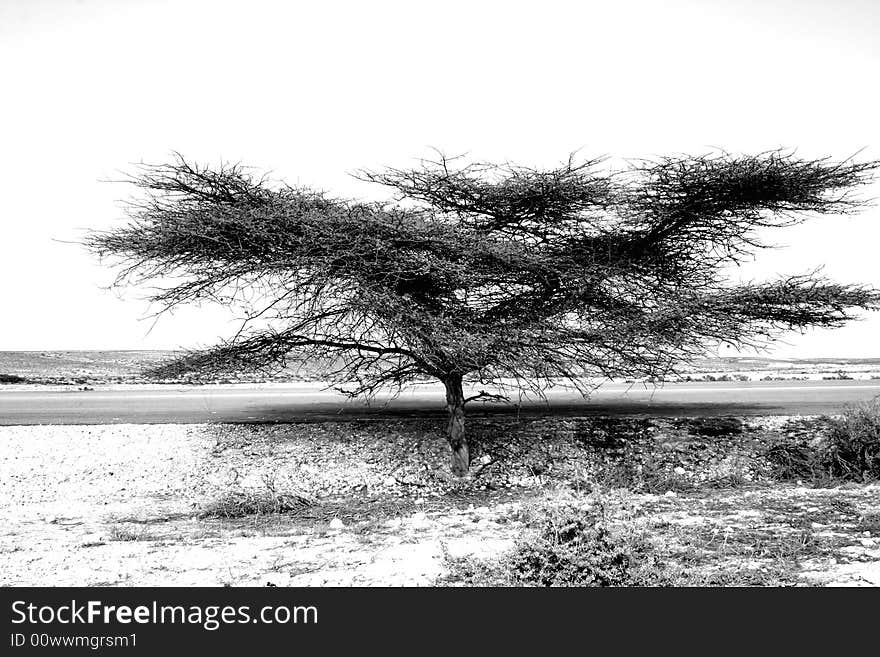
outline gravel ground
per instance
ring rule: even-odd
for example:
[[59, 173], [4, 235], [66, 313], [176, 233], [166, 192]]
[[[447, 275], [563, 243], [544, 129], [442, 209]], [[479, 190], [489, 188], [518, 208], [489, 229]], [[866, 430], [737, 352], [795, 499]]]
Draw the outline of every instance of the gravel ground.
[[[445, 478], [446, 448], [433, 422], [420, 420], [363, 421], [286, 425], [123, 425], [0, 427], [0, 585], [430, 585], [446, 572], [445, 555], [491, 557], [511, 547], [524, 531], [515, 511], [552, 487], [591, 481], [613, 492], [614, 507], [624, 515], [638, 509], [637, 518], [668, 546], [678, 542], [692, 555], [697, 537], [702, 551], [742, 561], [746, 552], [731, 552], [714, 537], [740, 532], [768, 545], [771, 536], [807, 525], [814, 548], [796, 554], [804, 577], [827, 584], [880, 584], [880, 488], [875, 484], [824, 490], [774, 482], [761, 450], [771, 441], [815, 431], [810, 418], [691, 420], [604, 420], [593, 417], [472, 422], [475, 477], [463, 483]], [[309, 503], [297, 513], [255, 515], [239, 518], [205, 517], [204, 512], [234, 491], [295, 495]], [[713, 526], [716, 534], [698, 533]]]
[[[2, 515], [0, 585], [84, 585], [107, 584], [168, 585], [352, 585], [363, 584], [416, 585], [429, 583], [442, 571], [444, 549], [456, 554], [505, 548], [511, 543], [512, 529], [478, 522], [489, 514], [488, 508], [447, 509], [440, 515], [390, 476], [394, 466], [377, 457], [368, 462], [344, 425], [280, 427], [182, 425], [105, 425], [85, 426], [0, 427], [0, 511]], [[261, 490], [268, 484], [281, 490], [302, 492], [331, 510], [315, 518], [289, 522], [284, 516], [237, 519], [200, 519], [199, 508], [233, 490]], [[368, 488], [401, 499], [392, 517], [362, 511], [353, 522], [348, 506], [336, 501], [355, 494], [362, 500]], [[340, 516], [349, 522], [342, 529], [331, 529], [330, 521]], [[392, 450], [405, 448], [394, 435], [387, 441]], [[435, 450], [442, 461], [444, 445]]]

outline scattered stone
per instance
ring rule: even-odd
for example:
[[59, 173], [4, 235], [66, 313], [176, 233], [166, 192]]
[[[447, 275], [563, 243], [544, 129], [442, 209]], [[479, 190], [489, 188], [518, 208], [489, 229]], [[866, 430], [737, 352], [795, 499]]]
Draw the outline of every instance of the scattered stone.
[[[722, 536], [762, 523], [797, 517], [797, 527], [810, 526], [809, 508], [827, 512], [833, 496], [854, 500], [852, 509], [812, 528], [840, 528], [841, 532], [811, 535], [823, 549], [850, 543], [854, 569], [880, 560], [878, 532], [862, 531], [873, 524], [877, 484], [828, 491], [791, 485], [728, 489], [702, 488], [699, 478], [714, 480], [733, 474], [746, 478], [744, 463], [760, 482], [772, 482], [760, 453], [744, 442], [730, 459], [728, 443], [665, 454], [652, 441], [657, 429], [646, 427], [643, 436], [632, 433], [626, 448], [614, 453], [573, 440], [594, 421], [556, 417], [542, 424], [524, 420], [520, 443], [524, 458], [498, 460], [478, 477], [462, 482], [441, 476], [448, 467], [446, 449], [429, 422], [412, 421], [412, 431], [424, 432], [425, 441], [402, 443], [400, 436], [409, 436], [410, 424], [388, 420], [393, 434], [352, 429], [349, 423], [284, 426], [139, 426], [0, 428], [8, 448], [0, 458], [0, 490], [9, 509], [24, 503], [26, 518], [11, 517], [9, 562], [0, 573], [24, 573], [60, 584], [99, 582], [155, 583], [173, 577], [188, 585], [211, 575], [203, 564], [233, 563], [232, 584], [286, 586], [266, 554], [278, 555], [280, 565], [295, 551], [297, 564], [291, 564], [293, 585], [388, 583], [428, 584], [442, 560], [441, 545], [459, 529], [473, 554], [481, 554], [487, 535], [516, 539], [523, 521], [511, 521], [499, 512], [497, 501], [527, 496], [578, 476], [578, 483], [610, 473], [619, 465], [632, 463], [632, 471], [622, 470], [623, 485], [608, 491], [608, 509], [615, 513], [625, 503], [647, 508], [638, 518], [668, 515], [676, 527], [685, 527], [679, 516], [693, 513], [695, 521], [717, 524]], [[273, 475], [278, 492], [300, 491], [314, 499], [316, 512], [302, 515], [308, 531], [274, 536], [251, 528], [249, 522], [206, 522], [203, 533], [191, 525], [205, 522], [191, 509], [235, 488], [265, 490], [264, 475]], [[192, 552], [176, 551], [169, 541], [138, 540], [127, 543], [69, 528], [84, 517], [89, 525], [106, 533], [122, 518], [156, 519], [167, 515], [173, 524], [155, 528], [157, 535], [192, 537]], [[675, 490], [647, 495], [673, 471], [699, 486], [680, 504]], [[773, 512], [727, 518], [743, 499], [751, 502], [743, 506], [765, 509], [760, 502], [775, 495], [786, 504]], [[416, 545], [425, 546], [424, 562], [411, 568], [408, 557]], [[494, 419], [485, 423], [488, 431], [508, 432], [508, 425]], [[76, 564], [91, 555], [95, 571], [87, 574]], [[43, 534], [38, 545], [18, 540], [30, 532]], [[301, 518], [295, 512], [279, 517], [279, 523], [299, 523]], [[543, 467], [541, 480], [525, 472], [526, 465]], [[390, 503], [374, 515], [369, 505], [380, 498]], [[38, 550], [38, 568], [29, 564], [33, 558], [19, 544]], [[531, 447], [530, 436], [546, 433], [548, 439]], [[339, 508], [348, 498], [358, 501], [350, 512]], [[358, 529], [357, 542], [341, 528]], [[106, 549], [89, 553], [86, 546], [107, 545]], [[326, 513], [314, 533], [312, 522]], [[107, 568], [125, 567], [119, 576]], [[300, 559], [314, 542], [314, 553]], [[847, 564], [847, 550], [836, 557]], [[672, 428], [665, 438], [682, 431]]]

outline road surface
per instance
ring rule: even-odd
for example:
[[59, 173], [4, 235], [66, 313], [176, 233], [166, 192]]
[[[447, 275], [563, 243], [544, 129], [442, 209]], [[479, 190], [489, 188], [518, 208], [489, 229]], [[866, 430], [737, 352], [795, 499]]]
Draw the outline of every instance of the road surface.
[[[432, 385], [417, 386], [392, 400], [378, 399], [367, 405], [311, 384], [261, 386], [152, 386], [143, 388], [80, 390], [17, 390], [10, 386], [0, 391], [0, 425], [144, 423], [263, 422], [289, 422], [330, 419], [401, 416], [431, 416], [444, 414], [444, 398], [442, 388]], [[880, 395], [880, 380], [802, 381], [686, 383], [668, 384], [661, 388], [615, 384], [604, 384], [586, 401], [575, 392], [556, 389], [550, 391], [546, 402], [526, 401], [518, 408], [502, 404], [475, 402], [468, 406], [470, 415], [505, 413], [575, 415], [620, 414], [627, 415], [787, 415], [836, 413], [845, 403], [865, 400]]]

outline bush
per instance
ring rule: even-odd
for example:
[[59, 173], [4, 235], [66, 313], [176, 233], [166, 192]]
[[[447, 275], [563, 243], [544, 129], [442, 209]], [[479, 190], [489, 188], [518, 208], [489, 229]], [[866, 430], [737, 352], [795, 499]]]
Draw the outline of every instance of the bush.
[[223, 518], [228, 519], [259, 515], [267, 515], [296, 512], [301, 512], [312, 505], [311, 500], [299, 494], [278, 491], [272, 481], [268, 478], [264, 478], [265, 489], [259, 490], [236, 489], [227, 493], [218, 499], [204, 506], [199, 513], [200, 518]]
[[573, 498], [542, 503], [530, 513], [529, 525], [534, 532], [526, 538], [519, 540], [511, 551], [492, 563], [470, 558], [448, 560], [451, 571], [449, 580], [470, 585], [545, 586], [628, 586], [648, 583], [657, 576], [657, 565], [650, 555], [650, 545], [639, 536], [613, 533], [608, 526], [603, 506], [597, 500], [585, 504]]
[[804, 442], [779, 442], [770, 446], [764, 454], [773, 466], [773, 476], [779, 480], [814, 480], [821, 475], [817, 458], [816, 450]]
[[832, 477], [855, 481], [868, 481], [880, 478], [880, 397], [870, 401], [848, 406], [841, 417], [828, 419], [829, 434], [821, 449], [820, 462], [824, 470]]
[[28, 381], [21, 376], [9, 374], [0, 374], [0, 383], [5, 384], [10, 384], [25, 383]]
[[508, 568], [514, 580], [524, 583], [542, 586], [618, 586], [630, 583], [629, 571], [633, 554], [613, 539], [606, 525], [601, 507], [598, 512], [567, 502], [560, 505], [545, 507], [545, 513], [539, 522], [537, 536], [530, 540], [520, 541], [506, 560]]
[[199, 518], [240, 518], [255, 515], [269, 515], [301, 511], [309, 506], [308, 500], [294, 495], [280, 494], [263, 491], [233, 491], [207, 505], [200, 511]]
[[805, 440], [780, 442], [768, 448], [765, 455], [775, 468], [775, 476], [779, 479], [791, 479], [810, 480], [816, 483], [838, 481], [866, 482], [880, 479], [880, 397], [870, 401], [847, 406], [840, 417], [823, 419], [822, 434], [809, 442]]

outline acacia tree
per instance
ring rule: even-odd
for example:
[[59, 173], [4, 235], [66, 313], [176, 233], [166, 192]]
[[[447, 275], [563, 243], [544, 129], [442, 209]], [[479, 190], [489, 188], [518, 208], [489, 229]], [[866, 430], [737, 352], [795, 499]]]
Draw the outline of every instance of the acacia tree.
[[151, 299], [163, 309], [204, 300], [241, 304], [247, 311], [239, 334], [216, 347], [190, 353], [156, 371], [158, 376], [282, 369], [297, 360], [332, 363], [327, 377], [351, 395], [368, 395], [385, 386], [400, 387], [426, 375], [445, 385], [453, 474], [466, 475], [470, 464], [465, 429], [465, 383], [507, 383], [536, 390], [563, 380], [580, 387], [591, 377], [662, 377], [719, 342], [741, 347], [761, 344], [781, 330], [839, 326], [860, 310], [880, 307], [880, 292], [863, 286], [831, 283], [813, 272], [760, 283], [734, 283], [724, 271], [767, 244], [761, 239], [765, 229], [795, 225], [812, 214], [847, 213], [863, 205], [852, 193], [880, 164], [801, 159], [790, 153], [775, 151], [752, 156], [720, 154], [642, 161], [616, 171], [601, 160], [570, 161], [550, 170], [449, 160], [422, 161], [414, 168], [358, 173], [359, 178], [392, 188], [395, 198], [387, 203], [356, 202], [255, 177], [240, 165], [198, 166], [178, 156], [171, 164], [140, 167], [129, 179], [143, 192], [129, 203], [128, 223], [109, 231], [91, 233], [85, 243], [96, 255], [117, 257], [121, 270], [118, 283], [160, 282]]

